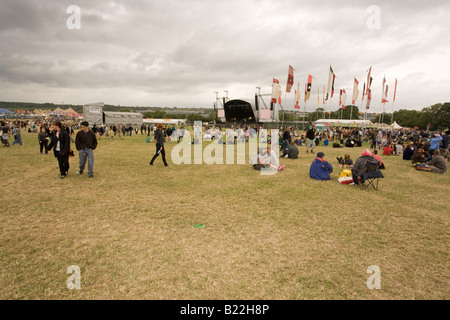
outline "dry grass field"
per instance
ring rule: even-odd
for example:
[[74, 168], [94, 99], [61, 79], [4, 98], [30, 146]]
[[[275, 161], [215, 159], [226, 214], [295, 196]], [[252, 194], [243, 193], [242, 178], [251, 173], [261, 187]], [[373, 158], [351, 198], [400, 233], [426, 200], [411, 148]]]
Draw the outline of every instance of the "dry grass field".
[[[148, 163], [155, 150], [155, 143], [145, 143], [145, 136], [134, 135], [123, 140], [100, 140], [95, 155], [94, 179], [77, 175], [78, 155], [70, 160], [71, 168], [66, 179], [60, 180], [57, 162], [52, 152], [47, 156], [39, 154], [37, 134], [23, 133], [24, 146], [0, 147], [2, 186], [0, 224], [0, 299], [290, 299], [450, 299], [449, 226], [450, 174], [438, 175], [414, 170], [409, 162], [395, 156], [382, 157], [387, 169], [377, 191], [339, 184], [336, 156], [349, 152], [354, 160], [361, 155], [362, 148], [349, 149], [317, 148], [335, 168], [331, 181], [322, 182], [309, 179], [309, 167], [314, 157], [301, 146], [299, 160], [280, 159], [287, 169], [273, 176], [262, 176], [249, 165], [175, 165], [166, 169], [159, 158], [151, 168]], [[381, 271], [381, 290], [368, 290], [366, 283], [368, 278], [367, 267], [378, 265]], [[67, 289], [67, 267], [77, 265], [81, 270], [81, 290]], [[167, 145], [169, 163], [173, 143]], [[203, 229], [193, 227], [204, 223]]]

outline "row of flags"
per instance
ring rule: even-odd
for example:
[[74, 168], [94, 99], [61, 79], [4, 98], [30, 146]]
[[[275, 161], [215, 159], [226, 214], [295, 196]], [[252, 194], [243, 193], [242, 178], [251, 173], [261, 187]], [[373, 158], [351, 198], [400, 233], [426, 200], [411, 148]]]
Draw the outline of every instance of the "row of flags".
[[[322, 104], [325, 105], [329, 98], [333, 98], [335, 90], [335, 82], [336, 76], [330, 64], [328, 83], [327, 90], [323, 85]], [[372, 65], [367, 72], [367, 81], [364, 82], [361, 100], [362, 104], [367, 96], [366, 103], [366, 109], [370, 108], [372, 97], [371, 85], [374, 79], [371, 77]], [[281, 104], [282, 89], [278, 79], [273, 78], [272, 93], [271, 102]], [[294, 83], [294, 73], [295, 69], [290, 65], [289, 66], [288, 77], [286, 87], [286, 92], [290, 93]], [[310, 97], [312, 86], [312, 81], [314, 77], [312, 75], [308, 75], [308, 79], [305, 85], [304, 98], [305, 104]], [[354, 82], [352, 99], [352, 103], [354, 106], [361, 92], [359, 90], [359, 81], [354, 77]], [[386, 83], [386, 77], [383, 78], [382, 95], [382, 101], [383, 107], [386, 102], [390, 102], [387, 99], [389, 86]], [[294, 105], [295, 110], [300, 108], [299, 102], [301, 97], [300, 90], [300, 84], [298, 83], [295, 90]], [[345, 108], [347, 96], [345, 89], [340, 89], [339, 103], [339, 107]], [[395, 84], [393, 101], [395, 103], [397, 86], [397, 79], [395, 79]], [[318, 88], [318, 106], [320, 103], [320, 88]]]

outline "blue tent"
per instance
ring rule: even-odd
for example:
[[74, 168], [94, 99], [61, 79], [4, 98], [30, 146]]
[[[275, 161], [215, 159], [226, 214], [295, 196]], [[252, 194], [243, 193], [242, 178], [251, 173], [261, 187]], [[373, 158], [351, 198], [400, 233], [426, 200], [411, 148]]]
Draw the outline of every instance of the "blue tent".
[[8, 110], [0, 108], [0, 114], [12, 114], [15, 113]]

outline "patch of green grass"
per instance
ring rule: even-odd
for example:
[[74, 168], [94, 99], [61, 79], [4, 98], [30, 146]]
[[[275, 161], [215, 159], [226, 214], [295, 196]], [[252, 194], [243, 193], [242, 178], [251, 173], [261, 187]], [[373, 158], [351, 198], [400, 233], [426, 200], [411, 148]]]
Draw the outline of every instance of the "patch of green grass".
[[[135, 135], [119, 140], [100, 140], [95, 154], [94, 179], [77, 175], [78, 155], [70, 160], [71, 167], [67, 179], [59, 180], [58, 163], [52, 154], [40, 155], [36, 134], [23, 133], [24, 146], [0, 147], [2, 185], [0, 222], [0, 298], [5, 299], [449, 299], [449, 231], [448, 196], [450, 189], [450, 176], [416, 171], [398, 156], [382, 157], [387, 168], [378, 191], [339, 184], [336, 157], [349, 153], [355, 161], [360, 155], [363, 148], [347, 149], [317, 148], [335, 168], [331, 181], [322, 182], [309, 179], [309, 167], [314, 158], [301, 147], [299, 160], [280, 159], [287, 169], [273, 176], [262, 176], [249, 165], [175, 165], [166, 169], [159, 157], [152, 168], [148, 164], [155, 151], [155, 143], [145, 143], [145, 136]], [[382, 290], [369, 290], [366, 285], [369, 265], [377, 265], [381, 268]], [[67, 267], [77, 264], [81, 269], [81, 290], [67, 290]], [[174, 143], [166, 145], [168, 162]], [[193, 228], [199, 224], [205, 224], [204, 228]]]

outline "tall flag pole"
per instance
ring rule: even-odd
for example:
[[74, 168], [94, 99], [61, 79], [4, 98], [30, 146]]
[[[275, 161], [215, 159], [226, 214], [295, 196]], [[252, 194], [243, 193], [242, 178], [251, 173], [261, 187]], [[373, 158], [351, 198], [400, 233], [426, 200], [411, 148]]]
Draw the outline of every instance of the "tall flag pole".
[[325, 112], [326, 107], [325, 105], [326, 101], [325, 103], [325, 96], [326, 88], [327, 87], [323, 86], [323, 94], [322, 101], [323, 101], [322, 103], [324, 111], [324, 119], [326, 119]]
[[366, 88], [363, 96], [366, 95], [367, 95], [367, 99], [365, 115], [366, 121], [367, 119], [367, 111], [370, 107], [371, 99], [371, 89], [370, 89], [372, 82], [373, 78], [371, 76], [371, 71], [372, 65], [367, 72], [368, 72], [367, 79]]
[[359, 95], [359, 92], [358, 87], [359, 83], [357, 79], [355, 77], [354, 79], [354, 83], [353, 92], [352, 103], [350, 119], [351, 121], [352, 119], [353, 104], [354, 106]]
[[318, 91], [317, 106], [318, 109], [320, 102], [320, 91], [318, 87]]
[[388, 103], [387, 99], [388, 85], [387, 87], [386, 82], [385, 75], [383, 79], [382, 92], [382, 99], [381, 104], [382, 102], [382, 114], [381, 119], [382, 124], [384, 122], [385, 104], [387, 101]]
[[301, 97], [300, 90], [300, 85], [298, 81], [297, 87], [295, 91], [295, 104], [294, 108], [296, 109], [295, 113], [295, 117], [296, 127], [297, 125], [297, 110], [301, 108], [300, 107], [299, 102]]
[[392, 109], [391, 124], [393, 124], [393, 120], [394, 108], [395, 101], [397, 88], [397, 77], [395, 80], [394, 94], [393, 98]]
[[304, 131], [305, 118], [306, 110], [307, 93], [307, 84], [305, 84], [305, 89], [304, 104], [303, 122], [302, 127], [302, 131]]
[[[365, 95], [367, 95], [368, 101], [367, 99], [366, 108], [366, 119], [367, 117], [367, 110], [368, 110], [370, 106], [371, 94], [371, 89], [370, 89], [372, 81], [371, 72], [372, 65], [367, 72], [368, 72], [366, 86], [366, 90]], [[369, 93], [370, 95], [370, 101], [369, 98]]]
[[[362, 110], [363, 103], [365, 95], [365, 87], [366, 85], [364, 81], [364, 84], [362, 94], [361, 102], [360, 106], [360, 110]], [[366, 120], [366, 113], [364, 112], [363, 120]], [[365, 121], [363, 127], [364, 128], [365, 126]]]
[[343, 91], [343, 95], [342, 106], [342, 119], [343, 117], [343, 110], [347, 109], [346, 108], [346, 93], [345, 89], [341, 90]]

